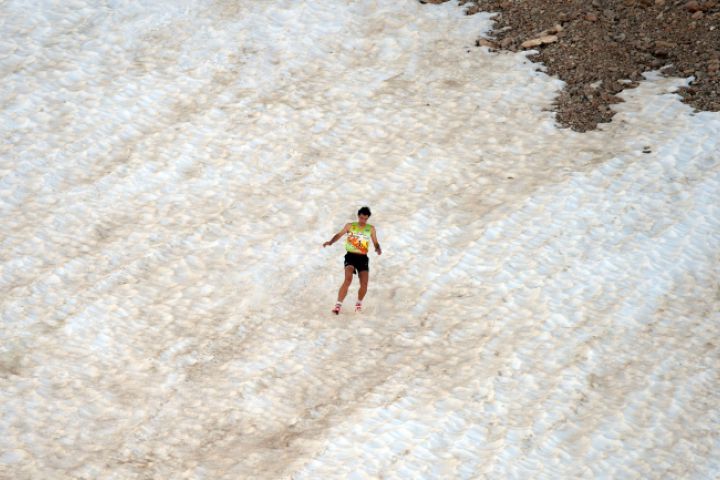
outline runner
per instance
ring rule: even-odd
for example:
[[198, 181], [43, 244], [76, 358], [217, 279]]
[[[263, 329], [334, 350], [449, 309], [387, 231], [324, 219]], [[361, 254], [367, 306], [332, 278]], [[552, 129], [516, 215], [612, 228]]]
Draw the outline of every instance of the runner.
[[356, 312], [360, 312], [362, 308], [362, 302], [366, 294], [369, 280], [369, 264], [368, 253], [370, 241], [372, 241], [378, 255], [382, 255], [382, 250], [376, 236], [376, 229], [366, 222], [372, 214], [368, 206], [364, 206], [357, 211], [358, 222], [348, 223], [329, 241], [324, 243], [323, 248], [331, 245], [341, 238], [344, 234], [347, 234], [345, 245], [346, 252], [344, 263], [344, 281], [339, 290], [336, 304], [332, 312], [338, 315], [355, 273], [357, 273], [360, 281], [360, 287], [358, 293], [358, 297], [355, 307]]

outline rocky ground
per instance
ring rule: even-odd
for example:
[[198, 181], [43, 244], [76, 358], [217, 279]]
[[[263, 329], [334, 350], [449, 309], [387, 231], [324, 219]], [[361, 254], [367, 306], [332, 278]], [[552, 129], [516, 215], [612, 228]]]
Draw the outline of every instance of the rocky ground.
[[[697, 110], [720, 111], [720, 1], [650, 0], [455, 0], [469, 14], [485, 11], [497, 12], [492, 39], [478, 39], [477, 46], [486, 46], [494, 50], [520, 51], [533, 49], [540, 52], [528, 57], [545, 65], [549, 74], [557, 76], [568, 84], [555, 103], [559, 124], [579, 131], [593, 130], [600, 122], [609, 122], [614, 114], [608, 105], [621, 101], [616, 95], [624, 89], [635, 86], [645, 71], [659, 70], [668, 76], [695, 77], [691, 84], [679, 92], [685, 101]], [[449, 0], [419, 0], [423, 3], [442, 3]]]

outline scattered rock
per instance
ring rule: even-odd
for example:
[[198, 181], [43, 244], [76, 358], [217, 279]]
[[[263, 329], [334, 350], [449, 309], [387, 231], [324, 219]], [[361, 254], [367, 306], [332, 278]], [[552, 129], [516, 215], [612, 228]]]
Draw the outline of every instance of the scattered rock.
[[595, 22], [598, 20], [598, 16], [594, 13], [590, 12], [585, 15], [584, 19], [590, 22]]
[[541, 37], [525, 41], [521, 45], [522, 48], [527, 49], [551, 43], [558, 41], [558, 37], [555, 35], [546, 35]]
[[514, 42], [515, 41], [514, 38], [510, 37], [506, 37], [500, 42], [501, 47], [506, 49], [510, 47]]
[[702, 7], [700, 5], [698, 1], [692, 0], [685, 4], [685, 7], [688, 11], [693, 12], [702, 11]]
[[661, 41], [659, 40], [655, 42], [653, 54], [659, 57], [667, 57], [673, 49], [674, 49], [678, 46], [673, 42]]
[[498, 45], [494, 42], [483, 38], [482, 39], [478, 39], [476, 42], [476, 46], [483, 46], [487, 47], [491, 49], [496, 49]]
[[691, 17], [692, 19], [697, 20], [701, 19], [705, 16], [704, 15], [703, 11], [699, 10], [700, 11], [696, 11]]

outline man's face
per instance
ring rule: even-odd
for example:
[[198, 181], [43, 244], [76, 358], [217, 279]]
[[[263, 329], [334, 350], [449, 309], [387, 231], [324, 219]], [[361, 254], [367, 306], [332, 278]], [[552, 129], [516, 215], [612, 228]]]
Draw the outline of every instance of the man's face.
[[366, 223], [369, 218], [369, 215], [361, 214], [359, 214], [358, 217], [360, 223]]

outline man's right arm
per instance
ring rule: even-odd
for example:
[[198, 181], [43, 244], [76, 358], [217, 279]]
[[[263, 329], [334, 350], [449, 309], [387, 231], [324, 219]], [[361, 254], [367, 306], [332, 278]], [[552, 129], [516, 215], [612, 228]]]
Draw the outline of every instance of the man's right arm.
[[333, 244], [334, 243], [344, 235], [348, 230], [349, 224], [346, 224], [341, 231], [340, 231], [334, 235], [330, 241], [324, 243], [322, 247], [326, 247]]

